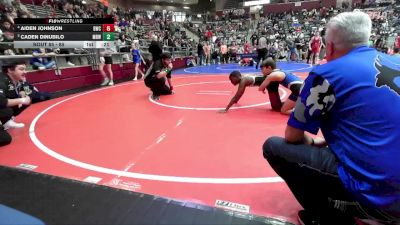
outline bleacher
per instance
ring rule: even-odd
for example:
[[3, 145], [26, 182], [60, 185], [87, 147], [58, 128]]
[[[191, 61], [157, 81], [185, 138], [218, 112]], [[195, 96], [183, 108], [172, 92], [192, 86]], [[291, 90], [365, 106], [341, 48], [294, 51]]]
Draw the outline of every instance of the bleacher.
[[239, 2], [241, 1], [233, 0], [227, 0], [224, 6], [224, 9], [236, 9], [240, 8]]
[[[86, 86], [100, 84], [102, 79], [98, 69], [98, 59], [100, 50], [76, 49], [69, 49], [70, 53], [66, 55], [62, 54], [58, 54], [54, 56], [50, 56], [56, 63], [56, 69], [33, 70], [31, 64], [30, 66], [29, 61], [32, 57], [32, 49], [28, 49], [23, 55], [10, 55], [0, 56], [0, 60], [11, 58], [22, 58], [27, 61], [27, 80], [37, 87], [42, 91], [51, 92], [55, 92], [84, 87]], [[130, 46], [120, 45], [112, 56], [114, 64], [112, 67], [115, 80], [123, 79], [133, 77], [134, 73], [134, 68], [131, 60], [131, 56], [130, 52], [119, 52], [124, 47], [130, 49]], [[147, 51], [150, 42], [149, 33], [160, 32], [156, 29], [154, 21], [149, 20], [146, 18], [140, 26], [136, 26], [132, 39], [138, 39], [141, 47], [142, 55], [146, 58], [150, 55]], [[65, 18], [69, 16], [63, 11], [46, 6], [42, 6], [41, 1], [32, 1], [33, 4], [27, 4], [27, 1], [22, 1], [28, 10], [38, 18], [43, 18], [54, 17]], [[174, 48], [164, 48], [164, 51], [174, 50], [174, 65], [176, 69], [185, 66], [185, 57], [189, 55], [188, 49]], [[6, 43], [0, 41], [0, 45], [13, 48], [13, 42]], [[68, 65], [65, 57], [69, 57], [71, 63], [75, 64], [74, 66]], [[121, 33], [116, 33], [116, 41], [117, 41]]]
[[[49, 8], [50, 7], [44, 7], [40, 5], [25, 4], [25, 5], [29, 11], [33, 12], [36, 16], [40, 18], [44, 18], [53, 17], [54, 13], [54, 10]], [[56, 9], [55, 8], [55, 13], [56, 17], [60, 17], [61, 18], [66, 17], [66, 15], [63, 11]]]

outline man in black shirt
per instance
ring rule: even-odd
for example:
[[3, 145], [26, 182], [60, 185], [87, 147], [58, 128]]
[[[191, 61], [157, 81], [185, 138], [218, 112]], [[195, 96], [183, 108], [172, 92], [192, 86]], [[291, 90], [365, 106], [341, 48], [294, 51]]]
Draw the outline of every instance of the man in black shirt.
[[197, 51], [199, 59], [198, 65], [203, 65], [203, 62], [205, 55], [204, 47], [201, 41], [199, 41], [197, 48], [198, 50]]
[[25, 94], [23, 90], [19, 90], [18, 82], [25, 79], [26, 71], [26, 66], [24, 61], [8, 61], [3, 64], [2, 69], [3, 73], [0, 74], [0, 121], [2, 125], [0, 128], [0, 146], [8, 145], [11, 141], [11, 137], [6, 130], [12, 128], [20, 128], [24, 127], [24, 123], [16, 123], [14, 120], [14, 116], [17, 116], [31, 104], [31, 98]]
[[156, 40], [158, 39], [157, 36], [153, 36], [153, 40], [150, 45], [149, 48], [149, 52], [151, 53], [152, 57], [152, 61], [155, 62], [160, 59], [161, 53], [162, 53], [162, 49], [161, 44]]
[[[171, 55], [168, 53], [161, 53], [161, 59], [155, 61], [149, 71], [144, 80], [146, 86], [150, 88], [153, 93], [151, 98], [154, 100], [159, 100], [159, 95], [168, 95], [172, 94], [173, 87], [171, 80], [171, 72], [173, 67], [171, 59]], [[165, 83], [167, 79], [168, 87]]]
[[256, 32], [254, 32], [251, 37], [251, 41], [252, 47], [256, 45], [257, 45], [258, 40], [258, 36]]

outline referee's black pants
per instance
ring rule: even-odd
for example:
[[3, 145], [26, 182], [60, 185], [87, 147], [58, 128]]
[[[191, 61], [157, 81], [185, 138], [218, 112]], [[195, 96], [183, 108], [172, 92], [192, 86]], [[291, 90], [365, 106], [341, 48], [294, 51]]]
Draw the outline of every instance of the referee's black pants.
[[258, 69], [259, 65], [261, 65], [263, 61], [267, 58], [268, 50], [265, 48], [261, 48], [263, 49], [257, 49], [257, 60], [256, 69]]
[[172, 94], [172, 92], [170, 88], [165, 84], [165, 79], [163, 78], [160, 79], [155, 77], [151, 77], [153, 78], [145, 79], [145, 85], [150, 88], [154, 95], [160, 96], [161, 95], [168, 95]]

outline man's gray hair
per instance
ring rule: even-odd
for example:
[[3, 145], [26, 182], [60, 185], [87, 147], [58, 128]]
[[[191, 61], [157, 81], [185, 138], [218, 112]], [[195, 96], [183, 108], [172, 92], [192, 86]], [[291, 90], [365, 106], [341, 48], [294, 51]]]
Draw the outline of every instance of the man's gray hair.
[[341, 13], [331, 19], [327, 25], [327, 31], [326, 35], [327, 41], [332, 41], [337, 49], [351, 49], [363, 45], [367, 45], [371, 34], [372, 22], [368, 14], [358, 11], [348, 12]]

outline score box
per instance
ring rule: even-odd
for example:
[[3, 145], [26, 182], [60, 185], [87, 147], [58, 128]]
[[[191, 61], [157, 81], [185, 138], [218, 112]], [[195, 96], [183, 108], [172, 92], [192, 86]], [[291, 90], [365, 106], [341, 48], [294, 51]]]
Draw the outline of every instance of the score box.
[[103, 32], [114, 32], [115, 30], [114, 24], [103, 24]]
[[115, 33], [103, 33], [103, 41], [114, 41], [115, 39]]
[[95, 48], [101, 49], [104, 48], [113, 48], [115, 47], [115, 43], [110, 41], [96, 41], [95, 44]]

